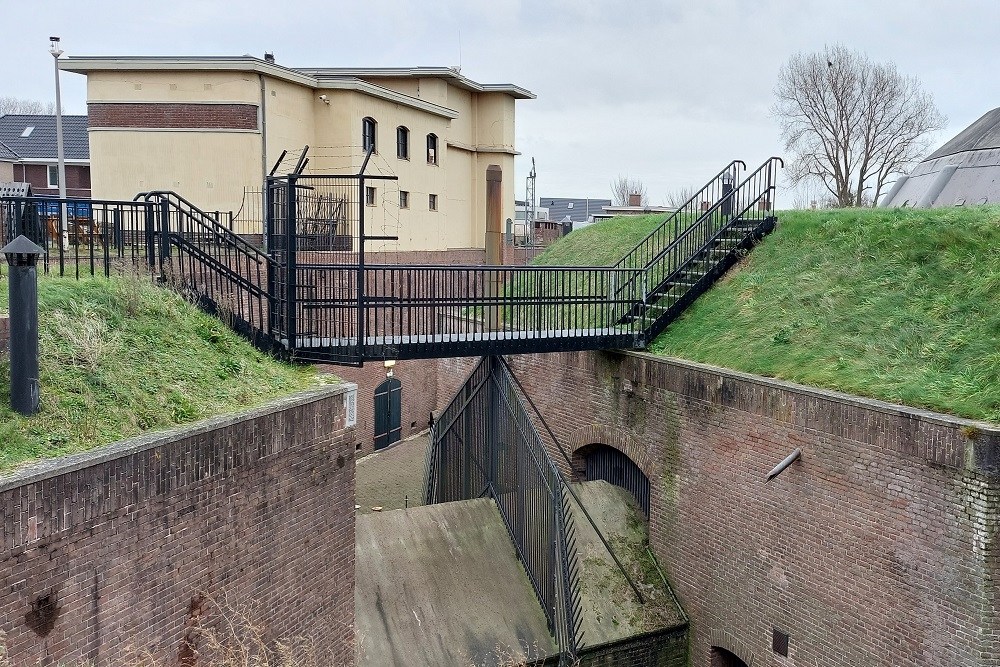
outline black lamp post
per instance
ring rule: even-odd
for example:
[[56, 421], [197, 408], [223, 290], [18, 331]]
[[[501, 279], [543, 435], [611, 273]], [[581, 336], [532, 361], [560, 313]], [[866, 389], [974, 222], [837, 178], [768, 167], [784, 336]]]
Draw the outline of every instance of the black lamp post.
[[727, 217], [731, 216], [733, 208], [732, 194], [734, 187], [734, 178], [732, 172], [726, 171], [722, 176], [722, 197], [720, 207], [721, 214]]
[[20, 414], [27, 416], [37, 413], [39, 406], [39, 362], [38, 339], [37, 262], [44, 250], [21, 234], [0, 250], [5, 256], [9, 267], [10, 343], [11, 407]]

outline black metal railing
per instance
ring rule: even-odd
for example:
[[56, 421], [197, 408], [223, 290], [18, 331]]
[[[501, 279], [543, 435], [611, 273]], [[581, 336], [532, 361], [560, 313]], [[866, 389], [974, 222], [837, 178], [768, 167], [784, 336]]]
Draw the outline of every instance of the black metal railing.
[[57, 271], [61, 275], [68, 273], [76, 276], [101, 274], [108, 276], [115, 270], [129, 269], [145, 262], [148, 240], [147, 231], [149, 206], [143, 202], [40, 197], [7, 197], [0, 200], [0, 238], [5, 244], [22, 233], [46, 251], [41, 263], [43, 272]]
[[746, 170], [746, 164], [741, 160], [734, 160], [721, 170], [700, 189], [668, 216], [614, 266], [621, 269], [647, 267], [659, 253], [691, 225], [697, 222], [709, 208], [731, 193], [739, 178], [740, 170]]
[[[767, 160], [737, 185], [728, 188], [724, 195], [648, 260], [641, 275], [636, 275], [633, 281], [642, 281], [644, 296], [641, 302], [636, 302], [622, 314], [621, 322], [639, 322], [647, 342], [661, 331], [667, 321], [673, 317], [696, 296], [704, 291], [733, 257], [738, 248], [747, 246], [749, 240], [773, 227], [773, 199], [776, 171], [783, 163], [780, 158], [774, 157]], [[634, 293], [634, 286], [625, 284], [623, 296]]]
[[302, 360], [359, 365], [366, 360], [642, 347], [734, 261], [736, 252], [773, 227], [774, 176], [781, 159], [773, 158], [735, 186], [731, 180], [744, 164], [735, 160], [614, 266], [469, 266], [392, 263], [405, 255], [385, 249], [395, 240], [392, 205], [396, 177], [359, 174], [330, 176], [291, 174], [267, 179], [263, 249], [233, 231], [228, 217], [204, 211], [176, 193], [165, 191], [142, 193], [132, 202], [17, 197], [0, 199], [0, 231], [5, 239], [22, 232], [46, 248], [45, 271], [110, 274], [115, 263], [144, 266], [211, 312], [216, 313], [262, 347]]
[[218, 316], [232, 328], [252, 341], [261, 349], [273, 351], [279, 348], [273, 329], [272, 300], [268, 287], [269, 277], [273, 272], [274, 262], [270, 256], [234, 232], [214, 214], [205, 212], [178, 194], [170, 191], [155, 191], [140, 194], [135, 197], [149, 204], [148, 236], [155, 239], [147, 256], [150, 266], [157, 270], [161, 279], [209, 312]]
[[432, 428], [426, 466], [427, 473], [425, 499], [427, 504], [488, 497], [495, 501], [528, 577], [543, 609], [560, 651], [560, 664], [571, 664], [582, 641], [577, 554], [569, 494], [565, 481], [552, 461], [519, 398], [509, 370], [501, 357], [483, 357]]

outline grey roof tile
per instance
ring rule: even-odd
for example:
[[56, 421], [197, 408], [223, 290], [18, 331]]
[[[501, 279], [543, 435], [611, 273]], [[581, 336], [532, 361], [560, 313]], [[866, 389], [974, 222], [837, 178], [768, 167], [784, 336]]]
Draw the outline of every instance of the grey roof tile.
[[539, 207], [548, 208], [549, 214], [549, 220], [557, 222], [564, 221], [568, 218], [574, 222], [588, 222], [591, 215], [603, 213], [602, 207], [611, 205], [611, 199], [563, 198], [539, 197]]
[[[22, 159], [48, 159], [55, 160], [57, 156], [56, 127], [56, 117], [51, 115], [12, 115], [0, 116], [0, 142]], [[87, 115], [63, 115], [64, 152], [66, 160], [89, 160], [89, 145], [87, 129]], [[21, 136], [27, 127], [35, 127], [27, 137]]]

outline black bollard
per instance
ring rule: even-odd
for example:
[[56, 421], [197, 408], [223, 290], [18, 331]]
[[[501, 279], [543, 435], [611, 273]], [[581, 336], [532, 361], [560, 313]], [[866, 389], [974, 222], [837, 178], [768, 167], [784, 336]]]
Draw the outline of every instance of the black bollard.
[[722, 194], [720, 208], [721, 214], [727, 218], [732, 215], [733, 207], [733, 198], [732, 193], [734, 189], [734, 178], [732, 173], [727, 171], [722, 176]]
[[0, 250], [6, 257], [9, 269], [11, 408], [20, 414], [27, 416], [37, 413], [39, 405], [38, 303], [37, 298], [37, 260], [45, 251], [22, 234]]

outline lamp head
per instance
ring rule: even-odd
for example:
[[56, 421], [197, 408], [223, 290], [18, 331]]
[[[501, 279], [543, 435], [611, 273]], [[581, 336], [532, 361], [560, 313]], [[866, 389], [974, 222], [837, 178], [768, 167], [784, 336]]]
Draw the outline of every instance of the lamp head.
[[60, 47], [60, 37], [56, 36], [50, 36], [50, 52], [56, 59], [62, 55], [63, 51]]

